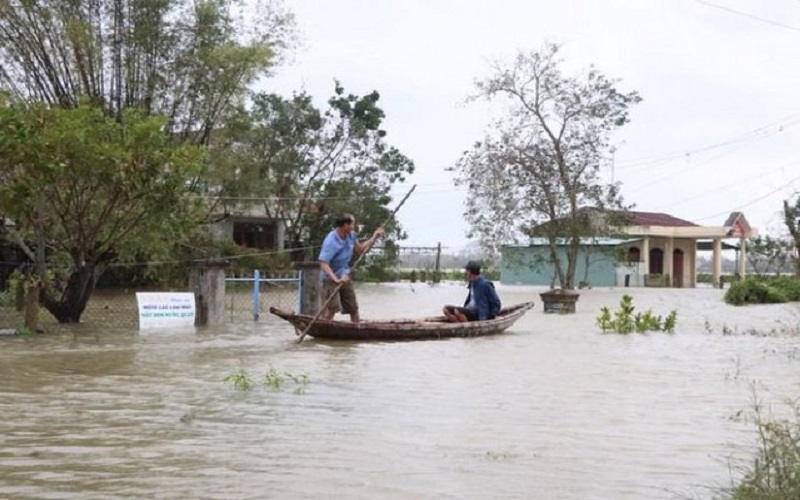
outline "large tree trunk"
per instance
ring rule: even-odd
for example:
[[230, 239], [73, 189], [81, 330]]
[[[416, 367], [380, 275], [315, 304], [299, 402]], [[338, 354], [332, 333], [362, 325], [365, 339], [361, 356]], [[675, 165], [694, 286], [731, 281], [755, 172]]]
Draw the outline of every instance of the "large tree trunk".
[[94, 290], [97, 279], [95, 271], [97, 267], [95, 263], [88, 263], [73, 270], [59, 299], [52, 296], [49, 288], [43, 288], [41, 295], [41, 304], [56, 318], [59, 323], [78, 323]]

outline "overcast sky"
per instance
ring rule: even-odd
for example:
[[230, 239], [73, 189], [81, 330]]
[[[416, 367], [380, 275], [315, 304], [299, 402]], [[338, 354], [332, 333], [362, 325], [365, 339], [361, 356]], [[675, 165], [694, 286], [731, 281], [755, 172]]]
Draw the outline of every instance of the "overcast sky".
[[[474, 80], [489, 75], [491, 60], [510, 60], [518, 50], [539, 50], [547, 40], [560, 43], [567, 70], [576, 72], [593, 64], [608, 76], [622, 79], [621, 89], [638, 91], [644, 100], [632, 109], [632, 121], [617, 134], [612, 178], [623, 183], [625, 202], [636, 204], [636, 210], [663, 212], [704, 225], [722, 225], [730, 211], [740, 210], [762, 234], [779, 232], [781, 201], [800, 189], [800, 0], [477, 0], [285, 0], [295, 14], [302, 39], [302, 45], [261, 89], [286, 94], [303, 88], [323, 103], [331, 94], [335, 77], [350, 91], [361, 94], [379, 90], [389, 142], [415, 161], [416, 171], [407, 184], [392, 192], [400, 199], [413, 183], [419, 185], [398, 216], [410, 237], [407, 244], [428, 246], [439, 242], [456, 252], [468, 243], [463, 215], [465, 192], [454, 187], [451, 174], [445, 171], [482, 135], [496, 111], [484, 104], [463, 104], [473, 90]], [[604, 173], [612, 179], [611, 160]]]

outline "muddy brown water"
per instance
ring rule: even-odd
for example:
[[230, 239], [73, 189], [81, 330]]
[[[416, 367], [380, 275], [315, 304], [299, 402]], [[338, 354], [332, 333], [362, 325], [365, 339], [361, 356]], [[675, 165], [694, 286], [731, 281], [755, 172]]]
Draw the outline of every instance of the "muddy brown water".
[[[539, 288], [500, 286], [504, 304], [534, 299], [538, 306], [502, 336], [407, 343], [335, 343], [310, 340], [298, 345], [291, 327], [271, 319], [257, 323], [243, 321], [215, 329], [141, 332], [131, 329], [73, 328], [34, 338], [0, 337], [0, 498], [488, 498], [630, 499], [709, 498], [713, 488], [730, 484], [729, 458], [746, 461], [754, 427], [736, 416], [749, 410], [754, 392], [778, 412], [784, 398], [800, 396], [800, 337], [792, 335], [800, 324], [797, 305], [778, 305], [737, 308], [724, 305], [721, 291], [708, 288], [691, 290], [629, 289], [637, 306], [663, 314], [678, 309], [677, 334], [602, 335], [593, 323], [602, 305], [616, 306], [625, 289], [582, 290], [576, 315], [544, 315], [538, 299]], [[365, 318], [386, 318], [436, 314], [442, 304], [463, 301], [462, 285], [361, 285], [359, 294]], [[308, 376], [309, 384], [299, 394], [290, 380], [277, 392], [260, 383], [268, 369]], [[222, 379], [243, 369], [258, 385], [248, 392], [236, 392]]]

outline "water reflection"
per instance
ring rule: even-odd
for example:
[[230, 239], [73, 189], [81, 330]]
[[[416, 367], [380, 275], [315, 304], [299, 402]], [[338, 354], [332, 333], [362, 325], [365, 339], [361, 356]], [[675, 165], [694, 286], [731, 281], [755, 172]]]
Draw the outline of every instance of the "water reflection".
[[[277, 321], [248, 322], [195, 332], [86, 331], [41, 337], [0, 339], [0, 497], [71, 498], [145, 497], [166, 498], [295, 498], [335, 496], [354, 498], [674, 498], [678, 492], [709, 496], [699, 485], [713, 486], [729, 480], [725, 461], [733, 443], [749, 443], [751, 428], [729, 417], [748, 406], [751, 380], [758, 380], [768, 400], [798, 395], [800, 377], [795, 338], [722, 334], [723, 328], [770, 330], [798, 324], [793, 306], [726, 307], [717, 289], [636, 291], [636, 307], [679, 311], [677, 335], [601, 335], [593, 324], [601, 305], [616, 306], [621, 290], [583, 291], [576, 316], [543, 315], [538, 305], [506, 334], [494, 337], [401, 343], [297, 342], [292, 328]], [[462, 285], [405, 285], [362, 285], [359, 292], [364, 318], [428, 316], [464, 296]], [[312, 380], [304, 394], [260, 386], [244, 394], [223, 384], [223, 377], [242, 369], [260, 383], [268, 369], [306, 375]], [[538, 299], [536, 289], [500, 287], [506, 304]]]

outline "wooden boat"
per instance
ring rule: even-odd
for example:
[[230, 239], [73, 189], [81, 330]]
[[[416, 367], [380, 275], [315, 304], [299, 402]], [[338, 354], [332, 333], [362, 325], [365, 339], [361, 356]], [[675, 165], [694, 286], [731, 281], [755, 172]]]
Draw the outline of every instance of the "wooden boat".
[[[325, 320], [319, 319], [313, 322], [307, 334], [316, 338], [339, 340], [370, 340], [393, 341], [441, 339], [445, 338], [483, 336], [501, 333], [511, 326], [530, 309], [534, 306], [534, 302], [526, 302], [502, 309], [499, 315], [492, 320], [457, 323], [448, 322], [444, 316], [402, 320], [366, 320], [355, 324], [348, 321]], [[269, 312], [293, 324], [298, 335], [313, 321], [313, 316], [296, 314], [293, 312], [271, 307]]]

